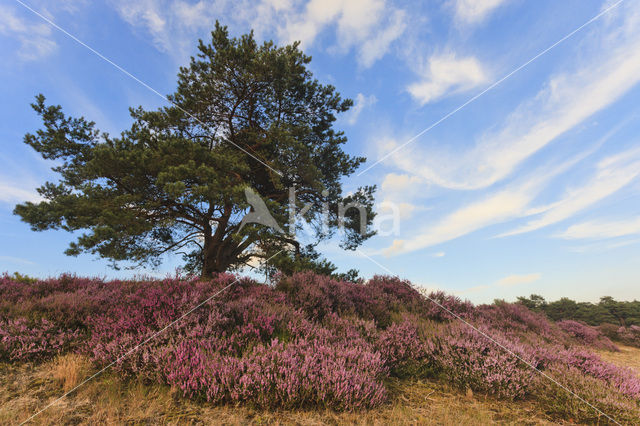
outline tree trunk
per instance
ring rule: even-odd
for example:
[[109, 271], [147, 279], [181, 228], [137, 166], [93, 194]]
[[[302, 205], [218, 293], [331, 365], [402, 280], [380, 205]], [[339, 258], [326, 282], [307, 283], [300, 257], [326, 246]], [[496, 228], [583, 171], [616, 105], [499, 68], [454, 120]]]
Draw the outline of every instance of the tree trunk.
[[225, 242], [217, 242], [211, 237], [205, 237], [203, 252], [201, 277], [206, 278], [210, 277], [215, 274], [227, 271], [232, 263], [231, 259], [226, 254], [223, 246]]

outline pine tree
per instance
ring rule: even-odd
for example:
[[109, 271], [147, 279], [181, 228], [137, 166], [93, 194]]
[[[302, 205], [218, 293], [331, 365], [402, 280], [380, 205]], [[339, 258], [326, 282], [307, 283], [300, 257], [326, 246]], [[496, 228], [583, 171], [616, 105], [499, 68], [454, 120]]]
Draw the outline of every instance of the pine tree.
[[[48, 182], [38, 189], [44, 201], [18, 204], [13, 211], [35, 230], [59, 229], [84, 232], [65, 252], [72, 256], [86, 251], [111, 260], [115, 268], [123, 261], [157, 265], [164, 253], [182, 253], [190, 269], [199, 271], [203, 276], [239, 267], [256, 257], [266, 258], [281, 250], [299, 251], [301, 242], [294, 235], [302, 227], [313, 229], [316, 240], [332, 237], [340, 225], [344, 230], [341, 247], [352, 250], [373, 234], [371, 228], [374, 186], [361, 187], [347, 196], [343, 195], [342, 179], [352, 174], [366, 159], [349, 155], [341, 149], [347, 138], [333, 127], [337, 114], [347, 111], [352, 104], [351, 100], [343, 100], [332, 86], [319, 84], [307, 67], [311, 59], [298, 48], [298, 42], [279, 48], [269, 41], [258, 45], [252, 33], [231, 39], [226, 28], [216, 23], [210, 43], [199, 42], [198, 53], [178, 74], [177, 89], [169, 98], [171, 105], [150, 112], [141, 107], [129, 109], [134, 123], [117, 138], [96, 130], [95, 124], [83, 118], [66, 117], [60, 106], [47, 106], [43, 95], [38, 95], [32, 108], [42, 117], [43, 128], [25, 136], [25, 141], [45, 158], [57, 161], [58, 182]], [[245, 196], [245, 188], [250, 188], [261, 197], [284, 232], [254, 224], [240, 227], [242, 218], [251, 208]], [[310, 205], [303, 221], [293, 226], [287, 225], [290, 188], [295, 188], [297, 206]], [[365, 214], [353, 208], [341, 215], [341, 206], [357, 203], [365, 209]], [[328, 227], [322, 227], [323, 211], [328, 211]]]

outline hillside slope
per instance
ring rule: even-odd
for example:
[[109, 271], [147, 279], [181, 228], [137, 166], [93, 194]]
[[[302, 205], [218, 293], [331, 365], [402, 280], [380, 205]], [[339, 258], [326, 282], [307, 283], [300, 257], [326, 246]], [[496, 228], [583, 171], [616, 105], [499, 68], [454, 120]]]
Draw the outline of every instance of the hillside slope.
[[3, 372], [1, 416], [8, 420], [27, 417], [54, 400], [61, 387], [68, 389], [105, 366], [110, 370], [38, 417], [44, 420], [57, 411], [64, 422], [85, 422], [103, 415], [113, 419], [143, 421], [159, 415], [164, 421], [222, 419], [279, 421], [296, 415], [308, 423], [376, 419], [452, 422], [523, 422], [640, 423], [640, 378], [637, 371], [617, 364], [623, 352], [597, 330], [580, 323], [556, 324], [518, 304], [500, 303], [476, 306], [440, 292], [422, 296], [409, 282], [389, 277], [376, 277], [363, 284], [335, 281], [323, 276], [303, 273], [279, 278], [275, 288], [223, 273], [210, 281], [177, 278], [158, 281], [103, 281], [66, 276], [43, 281], [16, 280], [5, 275], [0, 281], [0, 358]]

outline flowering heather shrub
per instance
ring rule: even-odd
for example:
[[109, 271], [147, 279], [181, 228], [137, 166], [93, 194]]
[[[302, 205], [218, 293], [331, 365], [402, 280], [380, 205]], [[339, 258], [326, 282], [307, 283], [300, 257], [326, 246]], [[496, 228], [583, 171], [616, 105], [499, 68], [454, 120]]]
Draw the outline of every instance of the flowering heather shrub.
[[[86, 353], [99, 367], [114, 364], [116, 371], [148, 381], [171, 384], [186, 396], [213, 402], [243, 402], [265, 407], [323, 406], [344, 411], [372, 407], [386, 401], [385, 379], [390, 375], [402, 377], [437, 375], [460, 386], [506, 398], [536, 397], [532, 388], [540, 384], [535, 371], [428, 300], [405, 281], [388, 277], [375, 277], [367, 283], [342, 282], [309, 273], [299, 273], [289, 277], [279, 277], [275, 289], [244, 278], [165, 330], [165, 327], [236, 280], [234, 276], [223, 273], [210, 280], [172, 278], [159, 281], [106, 281], [68, 276], [40, 281], [15, 280], [5, 275], [0, 278], [0, 359], [7, 361], [31, 361], [70, 351]], [[583, 392], [598, 399], [601, 406], [630, 413], [640, 400], [638, 378], [627, 370], [608, 364], [584, 348], [575, 349], [575, 340], [554, 323], [520, 305], [504, 303], [477, 307], [440, 292], [428, 296], [477, 326], [535, 366], [553, 372], [567, 369], [570, 380], [596, 387]], [[587, 342], [593, 335], [572, 324], [563, 323], [563, 328]], [[617, 335], [640, 336], [640, 329], [614, 327]], [[554, 397], [547, 395], [540, 398], [553, 404]], [[613, 396], [605, 397], [607, 389]]]
[[635, 325], [631, 325], [631, 326], [623, 330], [619, 330], [618, 333], [621, 337], [622, 340], [628, 342], [627, 344], [632, 345], [630, 346], [640, 347], [640, 326]]
[[588, 375], [601, 380], [622, 394], [636, 399], [640, 399], [640, 379], [633, 370], [616, 366], [603, 360], [597, 355], [588, 351], [579, 349], [571, 349], [557, 352], [557, 359], [562, 363], [576, 368]]
[[69, 330], [61, 330], [54, 324], [44, 319], [39, 321], [30, 322], [23, 318], [12, 320], [0, 321], [0, 360], [17, 361], [22, 361], [47, 358], [62, 352], [68, 349], [78, 340], [79, 334], [77, 331]]
[[397, 278], [376, 276], [365, 284], [339, 281], [309, 272], [295, 273], [290, 277], [281, 277], [276, 285], [276, 289], [287, 294], [291, 303], [305, 312], [313, 319], [320, 320], [326, 315], [332, 312], [342, 315], [348, 315], [352, 314], [368, 320], [375, 320], [378, 325], [385, 327], [392, 323], [392, 313], [405, 312], [425, 312], [424, 298], [411, 285], [408, 281], [404, 281]]
[[425, 342], [421, 341], [418, 335], [418, 331], [415, 325], [408, 321], [393, 324], [381, 333], [378, 341], [380, 349], [388, 363], [392, 365], [396, 363], [425, 358], [427, 352]]
[[593, 348], [603, 349], [613, 351], [619, 351], [619, 350], [608, 337], [602, 334], [599, 330], [581, 322], [570, 320], [563, 320], [556, 323], [560, 328], [575, 338], [581, 343]]
[[424, 303], [424, 297], [412, 285], [409, 281], [400, 279], [395, 277], [381, 276], [376, 275], [366, 283], [366, 287], [371, 293], [373, 298], [378, 301], [378, 306], [383, 306], [388, 311], [397, 312], [426, 313], [426, 307]]
[[563, 340], [564, 336], [558, 327], [550, 321], [544, 314], [531, 311], [524, 305], [517, 303], [507, 303], [502, 301], [498, 301], [492, 305], [481, 305], [477, 307], [473, 317], [492, 329], [496, 329], [508, 335], [512, 338], [532, 337], [537, 340], [542, 337], [548, 341], [554, 341]]
[[276, 289], [288, 294], [291, 302], [308, 314], [310, 318], [320, 320], [329, 313], [336, 310], [338, 303], [343, 300], [338, 293], [341, 288], [340, 283], [334, 280], [329, 277], [316, 275], [309, 272], [297, 273], [290, 277], [281, 276], [279, 281], [276, 284]]
[[430, 366], [429, 357], [433, 352], [433, 342], [429, 340], [426, 341], [420, 338], [419, 332], [414, 321], [408, 319], [400, 323], [394, 323], [385, 330], [380, 333], [377, 344], [382, 355], [394, 375], [400, 377], [425, 374]]
[[82, 288], [99, 288], [105, 284], [103, 281], [77, 277], [69, 275], [62, 275], [58, 278], [52, 278], [33, 282], [18, 280], [14, 280], [5, 273], [0, 278], [0, 294], [2, 294], [2, 302], [3, 306], [8, 302], [32, 301], [49, 295], [55, 293], [70, 293]]
[[[529, 391], [529, 387], [535, 372], [514, 356], [508, 353], [468, 326], [457, 322], [443, 329], [443, 333], [435, 337], [434, 344], [433, 361], [441, 369], [444, 378], [462, 387], [469, 387], [475, 391], [483, 391], [505, 398], [512, 399], [521, 398]], [[513, 347], [511, 349], [525, 357], [525, 348]], [[496, 336], [495, 330], [487, 333], [493, 337], [501, 337], [500, 342], [507, 341], [503, 336]]]
[[[92, 333], [84, 348], [85, 352], [101, 365], [106, 365], [143, 342], [209, 297], [232, 282], [234, 277], [226, 274], [222, 274], [214, 280], [204, 283], [167, 280], [161, 286], [144, 283], [131, 292], [121, 295], [117, 304], [113, 304], [104, 311], [86, 320]], [[240, 346], [248, 345], [248, 336], [260, 332], [260, 327], [269, 327], [269, 321], [262, 321], [259, 327], [240, 322], [252, 312], [263, 313], [258, 307], [254, 310], [246, 306], [239, 312], [238, 304], [243, 303], [242, 299], [233, 301], [221, 298], [195, 311], [177, 324], [163, 332], [127, 357], [118, 361], [114, 367], [124, 373], [155, 380], [159, 377], [156, 365], [165, 354], [165, 347], [170, 346], [184, 336], [207, 337], [219, 341], [221, 348], [227, 351], [237, 351]], [[238, 283], [238, 289], [226, 295], [227, 298], [244, 288], [243, 284]]]
[[640, 347], [640, 327], [635, 325], [628, 327], [616, 326], [612, 324], [605, 324], [600, 326], [600, 330], [612, 339], [620, 342], [624, 344], [629, 346]]
[[640, 327], [636, 325], [632, 325], [628, 327], [607, 323], [597, 326], [598, 331], [611, 340], [629, 346], [640, 347]]
[[297, 339], [286, 345], [275, 339], [270, 344], [257, 346], [248, 354], [241, 358], [221, 356], [205, 343], [198, 341], [184, 341], [178, 344], [166, 365], [168, 383], [179, 388], [187, 397], [200, 397], [212, 402], [237, 402], [244, 401], [262, 407], [297, 407], [315, 405], [344, 410], [367, 408], [379, 405], [386, 400], [386, 390], [380, 379], [386, 375], [383, 358], [366, 345], [354, 345], [347, 342], [338, 343], [319, 340]]
[[[118, 371], [154, 381], [166, 382], [182, 390], [185, 396], [201, 398], [214, 402], [229, 402], [248, 401], [259, 406], [277, 406], [324, 405], [337, 409], [351, 409], [375, 406], [385, 400], [386, 393], [382, 380], [388, 374], [385, 360], [369, 341], [377, 335], [374, 322], [355, 318], [351, 320], [331, 312], [326, 313], [321, 323], [309, 320], [286, 301], [285, 295], [265, 286], [246, 282], [235, 286], [183, 320], [182, 325], [168, 330], [116, 364]], [[134, 346], [180, 315], [169, 308], [175, 289], [149, 288], [142, 286], [125, 301], [92, 320], [93, 335], [86, 346], [90, 355], [103, 366]], [[221, 282], [202, 292], [192, 292], [191, 300], [181, 299], [179, 305], [193, 306], [207, 294], [212, 294], [227, 283]], [[154, 317], [150, 311], [160, 312]]]
[[447, 294], [441, 291], [437, 291], [435, 292], [431, 292], [425, 295], [426, 299], [425, 308], [426, 310], [425, 315], [429, 318], [436, 321], [451, 321], [456, 319], [456, 316], [449, 313], [449, 311], [461, 318], [468, 318], [473, 313], [475, 309], [469, 301], [462, 301], [459, 297]]

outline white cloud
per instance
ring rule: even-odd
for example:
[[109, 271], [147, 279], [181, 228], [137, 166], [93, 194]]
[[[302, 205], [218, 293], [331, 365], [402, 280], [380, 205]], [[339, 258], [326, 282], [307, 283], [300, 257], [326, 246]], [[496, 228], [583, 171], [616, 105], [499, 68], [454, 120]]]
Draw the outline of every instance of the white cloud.
[[599, 162], [595, 175], [581, 186], [567, 191], [563, 198], [555, 203], [537, 219], [533, 220], [521, 227], [502, 235], [502, 236], [515, 235], [536, 230], [564, 220], [589, 207], [618, 191], [630, 183], [640, 175], [640, 149], [636, 148], [607, 158]]
[[627, 219], [615, 221], [606, 221], [600, 220], [588, 221], [572, 225], [566, 231], [556, 236], [566, 239], [605, 239], [640, 234], [640, 217], [636, 217]]
[[[383, 217], [382, 215], [390, 214], [395, 216], [399, 219], [406, 220], [413, 216], [414, 212], [419, 209], [415, 204], [407, 202], [397, 202], [391, 201], [387, 199], [384, 199], [376, 205], [376, 211]], [[376, 224], [379, 221], [375, 221]]]
[[435, 254], [434, 252], [432, 256], [436, 258], [440, 258], [445, 256], [447, 254], [444, 252], [436, 252]]
[[[402, 149], [388, 157], [386, 161], [406, 172], [418, 175], [439, 186], [456, 189], [478, 189], [490, 186], [510, 175], [519, 165], [563, 134], [575, 127], [594, 114], [610, 106], [640, 82], [640, 10], [634, 10], [630, 7], [619, 11], [622, 18], [611, 19], [606, 28], [596, 28], [600, 44], [588, 55], [588, 61], [581, 60], [580, 65], [553, 77], [537, 95], [520, 104], [497, 130], [486, 133], [478, 139], [475, 145], [465, 151], [450, 151], [420, 150], [414, 146], [410, 149]], [[439, 92], [426, 90], [424, 99], [428, 100]]]
[[580, 253], [599, 252], [603, 252], [608, 251], [627, 246], [640, 243], [640, 239], [634, 238], [636, 239], [624, 240], [600, 240], [594, 243], [581, 245], [576, 247], [570, 247], [569, 250], [573, 252]]
[[[523, 178], [502, 189], [491, 192], [479, 200], [466, 205], [450, 213], [440, 220], [421, 230], [413, 231], [410, 238], [394, 240], [392, 244], [381, 252], [386, 255], [392, 256], [429, 247], [458, 238], [488, 226], [527, 216], [540, 215], [540, 217], [517, 229], [501, 235], [506, 236], [535, 230], [567, 218], [597, 202], [628, 184], [640, 175], [640, 149], [636, 148], [605, 158], [599, 162], [594, 176], [581, 187], [569, 191], [559, 200], [544, 206], [535, 206], [531, 205], [541, 191], [554, 179], [591, 154], [592, 150], [588, 149], [557, 166], [539, 168]], [[403, 188], [410, 177], [405, 175], [388, 174], [382, 185], [384, 195], [384, 188]]]
[[52, 28], [46, 23], [42, 21], [37, 16], [32, 19], [26, 19], [19, 15], [14, 8], [3, 5], [0, 5], [0, 34], [16, 38], [20, 44], [18, 55], [22, 60], [38, 60], [50, 55], [57, 50], [57, 44], [53, 39]]
[[0, 177], [0, 202], [11, 204], [28, 201], [36, 202], [42, 200], [42, 197], [32, 188], [36, 186], [31, 187], [19, 183], [10, 181], [6, 178]]
[[550, 181], [574, 165], [586, 155], [580, 154], [557, 166], [545, 166], [534, 171], [524, 178], [514, 182], [507, 187], [490, 193], [480, 200], [470, 203], [447, 215], [435, 223], [421, 230], [414, 230], [410, 238], [393, 240], [392, 245], [382, 250], [383, 255], [392, 256], [429, 247], [458, 238], [488, 226], [529, 215], [532, 211], [530, 204]]
[[532, 197], [530, 190], [509, 189], [501, 191], [486, 198], [461, 208], [448, 215], [432, 226], [421, 232], [415, 232], [411, 238], [404, 240], [394, 240], [391, 246], [383, 251], [386, 256], [396, 255], [436, 245], [459, 237], [490, 225], [520, 216], [526, 209]]
[[533, 274], [521, 275], [510, 275], [503, 278], [497, 281], [496, 284], [497, 286], [506, 287], [510, 287], [518, 285], [525, 284], [537, 281], [541, 278], [541, 273], [531, 273]]
[[385, 176], [381, 185], [381, 189], [386, 193], [393, 194], [406, 194], [406, 192], [416, 192], [417, 187], [424, 185], [424, 181], [420, 177], [407, 174], [402, 174], [390, 173]]
[[311, 46], [321, 32], [332, 25], [336, 26], [337, 49], [345, 53], [355, 47], [358, 51], [358, 61], [363, 67], [368, 67], [386, 54], [392, 42], [401, 36], [406, 27], [404, 12], [389, 5], [386, 0], [310, 0], [303, 11], [298, 13], [290, 11], [284, 14], [285, 25], [276, 25], [281, 40], [289, 42], [300, 40], [303, 46]]
[[477, 23], [488, 17], [490, 13], [503, 4], [507, 3], [507, 0], [455, 0], [453, 4], [456, 21], [467, 23]]
[[364, 109], [373, 105], [377, 102], [377, 98], [373, 95], [366, 96], [361, 93], [357, 93], [354, 105], [350, 111], [348, 116], [347, 121], [350, 125], [354, 125], [357, 121], [359, 116]]
[[358, 59], [361, 65], [365, 67], [369, 67], [375, 62], [383, 57], [388, 51], [392, 42], [399, 38], [404, 32], [407, 26], [406, 21], [406, 15], [404, 11], [395, 9], [391, 15], [387, 26], [381, 30], [377, 32], [371, 37], [364, 41], [360, 47]]
[[197, 30], [210, 15], [204, 7], [200, 14], [192, 12], [204, 4], [202, 1], [192, 5], [183, 2], [169, 3], [159, 0], [142, 0], [134, 2], [122, 0], [113, 0], [112, 4], [121, 18], [133, 27], [140, 28], [148, 32], [153, 43], [159, 50], [170, 53], [174, 53], [178, 50], [183, 48], [186, 41], [185, 37], [193, 31]]
[[393, 214], [397, 214], [400, 219], [409, 219], [416, 211], [429, 209], [424, 206], [417, 206], [416, 199], [424, 195], [425, 183], [420, 177], [403, 174], [388, 173], [385, 177], [381, 185], [381, 190], [379, 194], [379, 201], [378, 208], [385, 211], [389, 211]]
[[392, 6], [385, 0], [311, 0], [307, 2], [287, 0], [201, 0], [193, 4], [185, 1], [171, 2], [164, 0], [143, 0], [136, 2], [121, 0], [112, 0], [113, 5], [122, 18], [133, 27], [143, 29], [150, 34], [156, 47], [181, 59], [193, 49], [197, 37], [202, 37], [205, 30], [211, 29], [216, 18], [244, 33], [252, 27], [259, 38], [278, 38], [282, 44], [300, 40], [304, 48], [313, 45], [322, 31], [335, 30], [336, 50], [345, 53], [355, 48], [360, 65], [367, 67], [386, 54], [392, 42], [401, 36], [406, 27], [404, 12]]
[[442, 55], [435, 55], [431, 57], [424, 73], [424, 77], [423, 81], [409, 85], [407, 89], [410, 94], [423, 105], [451, 94], [467, 91], [484, 83], [487, 81], [487, 76], [485, 71], [477, 59], [473, 57], [458, 58], [453, 54], [450, 53]]

